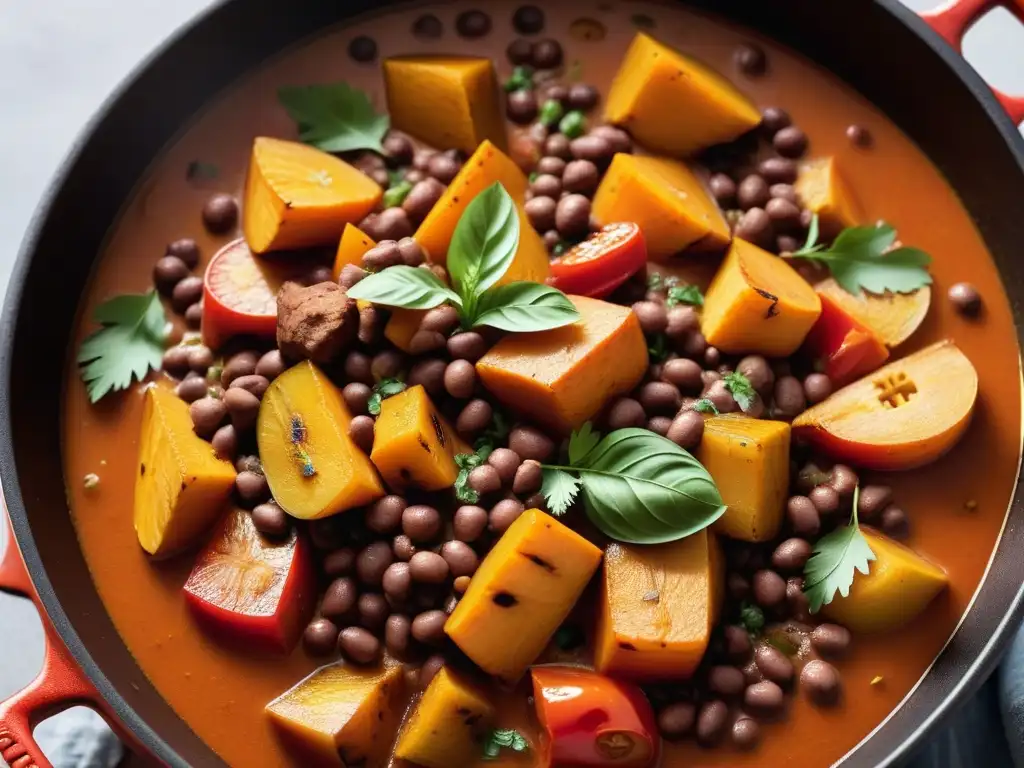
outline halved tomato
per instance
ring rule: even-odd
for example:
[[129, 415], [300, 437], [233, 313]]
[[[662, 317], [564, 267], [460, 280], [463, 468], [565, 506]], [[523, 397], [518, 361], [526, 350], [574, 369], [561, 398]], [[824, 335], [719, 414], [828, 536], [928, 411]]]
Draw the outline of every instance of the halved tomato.
[[200, 555], [184, 587], [186, 599], [201, 620], [214, 632], [270, 650], [286, 652], [295, 644], [313, 609], [316, 595], [314, 570], [308, 542], [294, 531], [288, 539], [278, 542], [268, 540], [257, 531], [248, 512], [234, 508], [226, 514], [207, 547]]
[[552, 285], [565, 293], [600, 298], [609, 294], [645, 265], [647, 260], [647, 250], [643, 235], [639, 227], [634, 222], [621, 222], [607, 225], [570, 249], [565, 254], [551, 261]]

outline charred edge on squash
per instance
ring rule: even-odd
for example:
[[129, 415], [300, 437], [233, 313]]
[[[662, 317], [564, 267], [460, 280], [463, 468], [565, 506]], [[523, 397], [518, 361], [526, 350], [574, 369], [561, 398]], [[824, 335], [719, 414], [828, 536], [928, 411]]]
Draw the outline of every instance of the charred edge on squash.
[[430, 417], [436, 436], [441, 447], [445, 447], [446, 443], [446, 438], [445, 433], [440, 421], [435, 413], [431, 413]]
[[522, 556], [529, 560], [533, 563], [544, 569], [550, 573], [555, 573], [556, 567], [539, 556], [531, 553], [522, 553]]
[[419, 445], [425, 450], [428, 454], [431, 453], [431, 449], [429, 445], [425, 439], [422, 435], [417, 435]]
[[293, 455], [299, 465], [301, 473], [306, 479], [317, 474], [312, 459], [305, 447], [308, 439], [308, 431], [300, 414], [292, 414], [290, 422], [290, 441], [293, 446]]
[[754, 291], [764, 298], [772, 302], [768, 308], [765, 315], [765, 319], [769, 319], [779, 314], [778, 307], [779, 300], [778, 297], [762, 289], [753, 286]]
[[146, 472], [146, 466], [144, 463], [140, 463], [140, 476], [144, 476]]
[[635, 651], [638, 649], [633, 644], [626, 642], [621, 642], [618, 644], [621, 649], [629, 651]]
[[507, 608], [513, 607], [518, 604], [518, 599], [510, 593], [503, 591], [495, 594], [492, 598], [493, 602], [500, 607]]

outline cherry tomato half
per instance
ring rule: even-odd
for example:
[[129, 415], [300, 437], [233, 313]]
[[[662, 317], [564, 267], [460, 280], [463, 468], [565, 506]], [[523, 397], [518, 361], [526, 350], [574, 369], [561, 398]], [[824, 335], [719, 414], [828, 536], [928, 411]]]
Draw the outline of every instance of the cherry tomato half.
[[661, 745], [653, 711], [642, 691], [633, 684], [612, 679], [587, 669], [559, 666], [538, 666], [531, 670], [538, 719], [546, 735], [541, 764], [550, 768], [649, 768], [657, 762]]
[[606, 296], [644, 266], [647, 259], [646, 245], [642, 232], [636, 224], [631, 222], [622, 222], [607, 225], [551, 262], [552, 285], [565, 293], [600, 298]]

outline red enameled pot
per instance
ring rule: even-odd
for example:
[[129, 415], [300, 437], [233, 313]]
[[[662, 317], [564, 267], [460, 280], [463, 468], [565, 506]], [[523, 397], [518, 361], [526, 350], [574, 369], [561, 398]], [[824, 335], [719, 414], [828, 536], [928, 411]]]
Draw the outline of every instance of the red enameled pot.
[[[43, 669], [33, 683], [0, 705], [0, 754], [13, 768], [50, 767], [31, 736], [35, 722], [69, 705], [88, 703], [105, 716], [131, 748], [157, 762], [175, 766], [222, 764], [153, 689], [116, 633], [91, 582], [68, 515], [62, 476], [59, 422], [63, 356], [39, 351], [67, 349], [77, 305], [92, 265], [83, 255], [98, 253], [106, 231], [145, 169], [181, 126], [222, 88], [272, 55], [319, 30], [390, 4], [376, 0], [325, 3], [320, 0], [230, 0], [211, 9], [162, 47], [129, 78], [86, 129], [45, 198], [27, 234], [11, 283], [0, 328], [0, 468], [12, 536], [0, 563], [0, 588], [31, 598], [45, 620], [48, 645]], [[991, 92], [958, 53], [966, 29], [992, 7], [1005, 4], [1024, 23], [1024, 1], [956, 0], [919, 18], [894, 0], [752, 3], [745, 0], [688, 0], [687, 4], [765, 33], [836, 73], [893, 119], [943, 171], [973, 216], [997, 262], [1014, 307], [1019, 339], [1024, 295], [1024, 220], [1018, 208], [1024, 197], [1024, 142], [1015, 127], [1024, 119], [1024, 98]], [[929, 673], [901, 707], [843, 760], [850, 766], [883, 766], [901, 763], [942, 719], [975, 692], [998, 662], [1021, 617], [1024, 588], [1024, 500], [1018, 490], [988, 574], [964, 621]]]

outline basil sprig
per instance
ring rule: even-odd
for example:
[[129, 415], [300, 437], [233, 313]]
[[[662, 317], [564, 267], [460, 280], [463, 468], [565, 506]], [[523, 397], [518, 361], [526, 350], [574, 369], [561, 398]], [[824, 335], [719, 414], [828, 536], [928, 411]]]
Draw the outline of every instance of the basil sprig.
[[542, 492], [553, 514], [563, 515], [580, 492], [587, 515], [597, 528], [611, 538], [628, 543], [655, 544], [678, 540], [704, 529], [716, 521], [726, 509], [715, 483], [704, 467], [690, 454], [671, 441], [645, 429], [631, 428], [616, 430], [602, 437], [588, 423], [571, 436], [568, 451], [569, 465], [543, 465]]
[[454, 289], [448, 287], [429, 270], [405, 266], [394, 266], [368, 276], [347, 291], [350, 297], [383, 305], [411, 309], [429, 309], [448, 302], [458, 310], [463, 329], [484, 325], [512, 332], [526, 332], [547, 330], [571, 324], [579, 320], [580, 314], [566, 296], [555, 288], [539, 283], [524, 281], [495, 286], [512, 265], [519, 243], [519, 217], [515, 203], [500, 183], [495, 183], [476, 196], [467, 206], [454, 231], [447, 257], [447, 267]]

